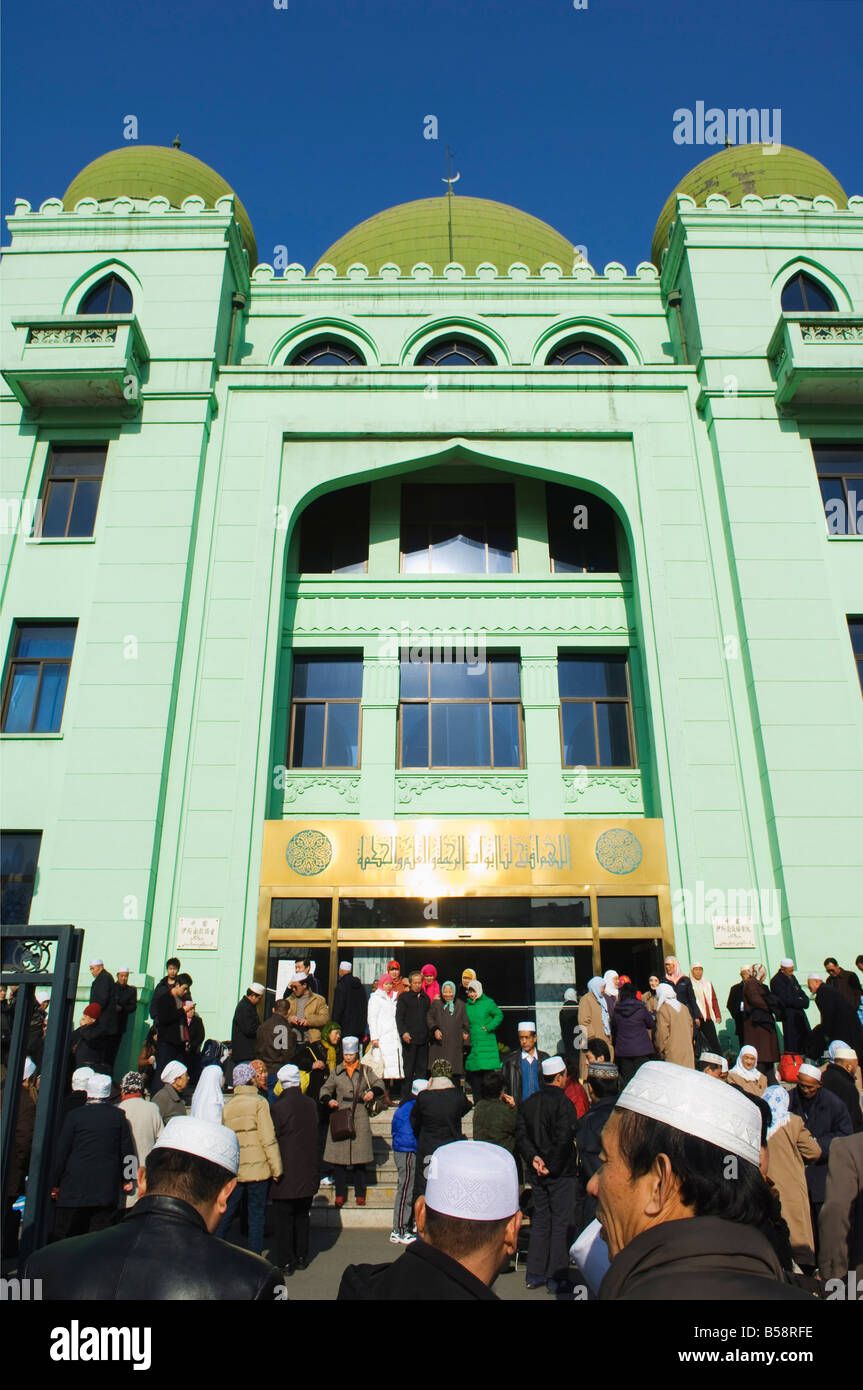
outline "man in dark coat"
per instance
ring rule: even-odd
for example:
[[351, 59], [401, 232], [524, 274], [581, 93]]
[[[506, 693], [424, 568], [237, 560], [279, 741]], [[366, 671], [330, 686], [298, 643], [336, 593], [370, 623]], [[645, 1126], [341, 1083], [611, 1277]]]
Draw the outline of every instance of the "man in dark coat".
[[796, 1088], [790, 1093], [789, 1108], [791, 1113], [799, 1116], [810, 1133], [821, 1147], [821, 1158], [805, 1167], [807, 1185], [816, 1220], [813, 1227], [817, 1230], [817, 1212], [824, 1200], [830, 1146], [834, 1138], [851, 1135], [853, 1131], [850, 1117], [843, 1101], [822, 1086], [820, 1070], [816, 1067], [805, 1063], [800, 1067]]
[[501, 1066], [504, 1080], [504, 1098], [508, 1103], [517, 1105], [539, 1090], [541, 1085], [541, 1064], [549, 1055], [538, 1049], [536, 1027], [532, 1021], [523, 1021], [518, 1024], [519, 1047], [504, 1056]]
[[462, 1139], [462, 1119], [470, 1110], [470, 1104], [464, 1091], [454, 1086], [451, 1078], [451, 1065], [444, 1059], [434, 1062], [430, 1084], [417, 1098], [411, 1110], [410, 1123], [417, 1140], [416, 1168], [414, 1186], [414, 1198], [425, 1192], [429, 1157], [442, 1146]]
[[863, 1028], [855, 1010], [837, 987], [827, 984], [820, 975], [811, 975], [808, 980], [808, 987], [815, 1000], [820, 1016], [820, 1022], [812, 1031], [810, 1047], [814, 1056], [818, 1057], [833, 1041], [840, 1041], [850, 1046], [858, 1057], [863, 1057]]
[[858, 1059], [852, 1048], [839, 1047], [832, 1050], [832, 1059], [822, 1072], [822, 1085], [824, 1089], [831, 1092], [844, 1103], [848, 1111], [854, 1133], [863, 1133], [863, 1112], [861, 1112], [861, 1099], [855, 1082], [858, 1066]]
[[85, 1007], [79, 1027], [71, 1035], [70, 1041], [76, 1069], [83, 1067], [90, 1067], [96, 1072], [107, 1072], [106, 1050], [109, 1040], [106, 1030], [101, 1018], [101, 1006], [97, 1003], [91, 1003]]
[[113, 995], [113, 1011], [116, 1022], [116, 1029], [108, 1053], [108, 1060], [112, 1066], [127, 1029], [130, 1018], [134, 1017], [137, 1009], [138, 997], [137, 989], [128, 984], [129, 970], [125, 967], [121, 967], [117, 971]]
[[343, 1036], [356, 1038], [362, 1043], [367, 1031], [368, 1000], [365, 988], [360, 980], [356, 978], [352, 972], [352, 963], [344, 961], [339, 964], [339, 976], [334, 995], [332, 1009], [332, 1018], [340, 1027]]
[[616, 1064], [608, 1062], [589, 1063], [586, 1084], [591, 1104], [587, 1114], [576, 1121], [577, 1175], [575, 1217], [575, 1231], [580, 1233], [596, 1217], [596, 1201], [588, 1192], [588, 1184], [600, 1167], [601, 1134], [616, 1105], [619, 1088], [619, 1071]]
[[275, 1000], [272, 1014], [257, 1029], [255, 1045], [255, 1057], [263, 1062], [267, 1072], [267, 1098], [273, 1104], [279, 1069], [293, 1060], [296, 1050], [296, 1033], [288, 1022], [289, 1004], [286, 999]]
[[118, 1031], [118, 1020], [114, 1005], [115, 979], [105, 968], [101, 959], [97, 958], [90, 962], [90, 973], [93, 978], [91, 983], [89, 1004], [98, 1004], [101, 1010], [101, 1023], [105, 1038], [104, 1049], [104, 1065], [107, 1072], [112, 1069], [116, 1048], [115, 1038]]
[[837, 989], [844, 999], [851, 1005], [855, 1012], [859, 1009], [863, 992], [858, 977], [854, 972], [841, 968], [835, 958], [829, 957], [824, 960], [824, 965], [828, 978], [826, 982], [830, 987]]
[[121, 1205], [122, 1193], [134, 1192], [134, 1175], [138, 1166], [135, 1143], [125, 1112], [109, 1104], [111, 1078], [105, 1074], [96, 1074], [87, 1082], [87, 1103], [69, 1114], [63, 1124], [54, 1159], [52, 1194], [56, 1199], [55, 1238], [59, 1240], [103, 1229], [114, 1223]]
[[499, 1146], [478, 1141], [462, 1141], [442, 1146], [431, 1158], [425, 1197], [418, 1198], [415, 1215], [419, 1237], [395, 1262], [376, 1265], [351, 1265], [346, 1268], [338, 1292], [338, 1301], [498, 1301], [491, 1288], [505, 1261], [515, 1253], [521, 1219], [518, 1203], [518, 1179], [514, 1158]]
[[233, 1018], [231, 1036], [231, 1053], [233, 1065], [250, 1061], [255, 1057], [257, 1031], [261, 1023], [259, 1006], [265, 992], [265, 986], [254, 982], [248, 989], [236, 1007]]
[[162, 993], [170, 990], [175, 983], [181, 964], [178, 958], [170, 958], [166, 963], [166, 975], [158, 982], [153, 991], [150, 1002], [149, 1011], [151, 1019], [155, 1022], [156, 1016], [155, 1004], [158, 998]]
[[543, 1088], [523, 1102], [517, 1113], [517, 1146], [532, 1184], [533, 1211], [527, 1261], [526, 1286], [533, 1289], [544, 1284], [551, 1293], [572, 1291], [568, 1281], [569, 1248], [572, 1241], [577, 1161], [575, 1142], [577, 1119], [574, 1107], [564, 1093], [568, 1078], [563, 1057], [548, 1057], [542, 1064]]
[[318, 1108], [313, 1100], [301, 1092], [301, 1073], [296, 1065], [288, 1063], [280, 1067], [277, 1076], [283, 1089], [272, 1105], [272, 1120], [282, 1160], [283, 1174], [271, 1184], [269, 1195], [276, 1219], [277, 1262], [287, 1276], [307, 1267], [308, 1261], [311, 1204], [320, 1184], [320, 1152], [318, 1140]]
[[782, 1025], [784, 1052], [807, 1056], [811, 1032], [807, 1014], [809, 999], [797, 980], [794, 971], [794, 962], [788, 957], [780, 961], [779, 969], [770, 982], [770, 990], [776, 1001], [778, 1018]]
[[161, 1073], [171, 1060], [185, 1064], [188, 1038], [188, 1031], [183, 1001], [188, 995], [192, 980], [187, 974], [176, 975], [173, 985], [159, 994], [155, 1004], [156, 1046], [156, 1061], [153, 1084], [151, 1088], [151, 1099], [161, 1086]]
[[27, 1263], [25, 1276], [41, 1280], [42, 1299], [54, 1301], [182, 1301], [273, 1300], [285, 1294], [278, 1270], [261, 1257], [214, 1238], [212, 1234], [225, 1211], [239, 1169], [239, 1142], [235, 1134], [224, 1126], [189, 1117], [172, 1119], [161, 1133], [137, 1177], [143, 1195], [119, 1226], [35, 1251]]
[[[785, 1283], [781, 1263], [768, 1238], [774, 1200], [759, 1170], [762, 1152], [762, 1113], [745, 1094], [691, 1068], [649, 1060], [623, 1090], [602, 1134], [602, 1164], [589, 1185], [612, 1261], [599, 1290], [599, 1301], [747, 1300], [809, 1300], [809, 1295]], [[730, 1157], [735, 1160], [735, 1181], [728, 1181]]]
[[413, 1079], [427, 1076], [428, 1062], [428, 999], [422, 988], [422, 976], [420, 972], [413, 972], [410, 977], [410, 988], [399, 996], [396, 1006], [396, 1025], [402, 1044], [404, 1078], [403, 1093], [410, 1094]]
[[732, 1019], [740, 1048], [744, 1045], [743, 999], [744, 983], [749, 974], [749, 967], [743, 967], [740, 971], [740, 981], [731, 987], [726, 1004], [726, 1009]]

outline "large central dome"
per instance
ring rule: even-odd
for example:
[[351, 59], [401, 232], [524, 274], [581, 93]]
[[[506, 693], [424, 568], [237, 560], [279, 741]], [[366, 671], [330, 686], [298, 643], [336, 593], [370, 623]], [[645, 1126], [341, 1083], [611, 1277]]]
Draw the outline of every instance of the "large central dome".
[[[356, 225], [326, 251], [317, 264], [330, 263], [343, 275], [352, 263], [363, 263], [374, 276], [383, 264], [396, 263], [406, 274], [417, 263], [428, 263], [439, 276], [450, 261], [460, 262], [471, 276], [481, 262], [491, 262], [504, 275], [512, 263], [523, 262], [535, 276], [546, 262], [555, 262], [568, 274], [576, 260], [581, 259], [570, 242], [547, 223], [514, 207], [490, 200], [445, 194], [441, 197], [423, 199], [391, 207]], [[452, 215], [452, 251], [450, 255], [449, 219]]]

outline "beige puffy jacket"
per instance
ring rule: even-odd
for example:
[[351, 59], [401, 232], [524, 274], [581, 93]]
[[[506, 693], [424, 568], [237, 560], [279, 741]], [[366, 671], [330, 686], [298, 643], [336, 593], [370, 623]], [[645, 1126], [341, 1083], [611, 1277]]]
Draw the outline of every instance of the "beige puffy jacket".
[[280, 1177], [284, 1171], [268, 1103], [254, 1084], [236, 1086], [233, 1095], [224, 1106], [222, 1122], [237, 1134], [240, 1147], [239, 1183], [247, 1183]]

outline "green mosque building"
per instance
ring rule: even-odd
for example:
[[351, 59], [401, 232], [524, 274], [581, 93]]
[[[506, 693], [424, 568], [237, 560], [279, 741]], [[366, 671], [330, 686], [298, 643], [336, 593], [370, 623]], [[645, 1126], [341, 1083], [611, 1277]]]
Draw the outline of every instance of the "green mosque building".
[[555, 1046], [562, 991], [612, 967], [643, 986], [668, 953], [703, 964], [722, 1000], [744, 965], [792, 956], [802, 977], [829, 953], [850, 966], [863, 941], [863, 205], [808, 154], [751, 146], [723, 148], [687, 175], [662, 208], [648, 261], [592, 267], [568, 238], [534, 215], [487, 199], [449, 194], [393, 207], [345, 232], [313, 267], [259, 265], [251, 218], [222, 177], [181, 149], [131, 146], [102, 156], [38, 209], [17, 200], [3, 260], [2, 417], [2, 796], [4, 920], [84, 927], [86, 955], [129, 970], [141, 996], [136, 1044], [167, 956], [180, 956], [209, 1035], [226, 1037], [236, 1001], [254, 978], [280, 994], [295, 957], [310, 955], [323, 988], [345, 958], [370, 986], [393, 956], [407, 969], [433, 962], [442, 981], [472, 967], [506, 1013], [500, 1040], [514, 1044], [517, 1019], [535, 1011], [542, 1047]]

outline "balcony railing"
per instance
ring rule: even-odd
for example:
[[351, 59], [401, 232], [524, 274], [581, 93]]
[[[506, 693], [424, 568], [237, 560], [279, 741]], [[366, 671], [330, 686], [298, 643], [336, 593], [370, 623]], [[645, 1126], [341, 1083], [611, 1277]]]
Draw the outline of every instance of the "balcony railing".
[[141, 388], [149, 359], [147, 346], [135, 315], [68, 315], [54, 318], [37, 317], [14, 321], [18, 345], [17, 359], [3, 364], [2, 374], [21, 405], [30, 412], [47, 408], [94, 408], [130, 416], [140, 409]]
[[818, 405], [857, 406], [863, 403], [863, 316], [834, 312], [819, 314], [783, 314], [777, 323], [768, 348], [768, 357], [776, 386], [776, 402], [778, 407]]

